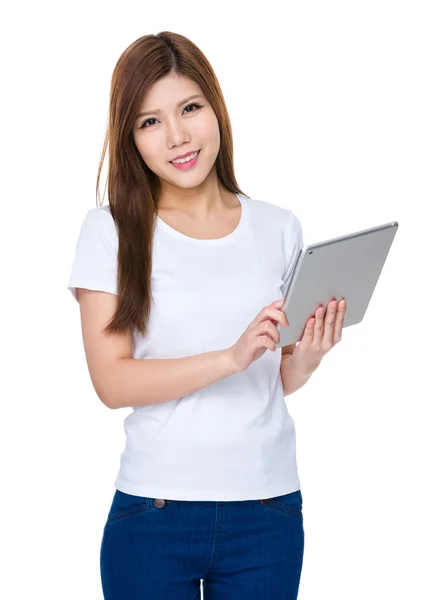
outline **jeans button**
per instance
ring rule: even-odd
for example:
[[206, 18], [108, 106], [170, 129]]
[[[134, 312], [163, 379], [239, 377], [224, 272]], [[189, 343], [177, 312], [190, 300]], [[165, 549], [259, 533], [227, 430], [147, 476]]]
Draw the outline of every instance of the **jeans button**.
[[165, 501], [166, 500], [157, 498], [158, 499], [154, 499], [154, 505], [158, 508], [163, 508], [165, 505]]

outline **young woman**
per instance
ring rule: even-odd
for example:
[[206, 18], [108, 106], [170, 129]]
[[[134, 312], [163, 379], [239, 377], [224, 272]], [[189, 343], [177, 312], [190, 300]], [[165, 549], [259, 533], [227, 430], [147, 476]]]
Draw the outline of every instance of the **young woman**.
[[104, 156], [109, 142], [108, 192], [110, 205], [89, 209], [81, 228], [68, 287], [79, 303], [85, 352], [91, 378], [98, 397], [109, 408], [133, 407], [124, 424], [126, 441], [101, 544], [100, 564], [103, 593], [108, 600], [199, 600], [201, 580], [205, 600], [297, 599], [304, 549], [302, 499], [296, 461], [294, 424], [283, 398], [305, 384], [327, 351], [340, 340], [344, 308], [330, 302], [324, 324], [324, 306], [306, 326], [302, 341], [277, 352], [278, 324], [289, 326], [281, 307], [299, 250], [303, 244], [301, 223], [291, 210], [242, 194], [234, 176], [232, 131], [226, 106], [215, 74], [202, 52], [187, 38], [167, 31], [139, 38], [123, 52], [113, 72], [109, 112], [109, 125], [97, 178], [97, 190]]

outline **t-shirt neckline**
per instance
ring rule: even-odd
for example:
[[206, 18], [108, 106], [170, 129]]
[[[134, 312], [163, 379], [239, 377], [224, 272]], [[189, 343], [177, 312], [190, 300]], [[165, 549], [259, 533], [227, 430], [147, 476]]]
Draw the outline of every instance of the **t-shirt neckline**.
[[156, 216], [157, 224], [161, 229], [179, 239], [202, 246], [221, 246], [232, 242], [238, 238], [245, 226], [247, 214], [247, 204], [244, 197], [241, 194], [235, 193], [240, 202], [242, 208], [241, 213], [240, 220], [235, 230], [234, 230], [229, 234], [220, 238], [207, 239], [203, 239], [191, 237], [184, 234], [170, 226], [157, 215]]

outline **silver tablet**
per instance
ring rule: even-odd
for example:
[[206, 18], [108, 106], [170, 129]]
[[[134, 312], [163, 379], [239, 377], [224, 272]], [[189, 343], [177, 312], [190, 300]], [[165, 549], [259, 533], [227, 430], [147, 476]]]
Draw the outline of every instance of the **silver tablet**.
[[300, 249], [282, 309], [285, 313], [290, 325], [285, 327], [278, 323], [277, 328], [280, 333], [280, 342], [276, 344], [277, 348], [301, 341], [307, 321], [312, 317], [320, 304], [326, 309], [328, 304], [333, 298], [339, 301], [343, 296], [346, 300], [346, 309], [343, 328], [359, 323], [362, 321], [398, 228], [398, 222], [394, 221], [389, 223], [325, 241], [305, 246]]

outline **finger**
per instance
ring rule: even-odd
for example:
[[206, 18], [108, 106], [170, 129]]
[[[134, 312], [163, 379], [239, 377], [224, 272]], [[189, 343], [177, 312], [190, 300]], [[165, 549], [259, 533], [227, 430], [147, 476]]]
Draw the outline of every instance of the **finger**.
[[279, 323], [283, 325], [289, 323], [284, 312], [278, 309], [273, 307], [271, 305], [263, 308], [260, 312], [251, 323], [252, 326], [256, 326], [260, 324], [263, 320], [268, 319], [273, 319]]
[[301, 341], [300, 340], [301, 349], [308, 349], [312, 344], [313, 340], [314, 330], [315, 318], [311, 317], [313, 318], [308, 319], [303, 334]]
[[324, 327], [323, 322], [325, 311], [324, 307], [319, 306], [315, 313], [315, 324], [313, 332], [313, 338], [312, 342], [315, 347], [319, 348], [322, 344], [323, 332]]
[[258, 334], [268, 335], [269, 338], [276, 343], [279, 343], [280, 339], [280, 334], [275, 326], [270, 320], [266, 320], [259, 324], [257, 328]]
[[278, 311], [279, 315], [279, 319], [271, 318], [270, 317], [270, 321], [275, 325], [277, 325], [280, 323], [282, 326], [287, 327], [289, 326], [289, 322], [286, 315], [283, 311]]
[[324, 349], [330, 349], [334, 344], [334, 328], [336, 316], [337, 303], [335, 300], [331, 300], [328, 304], [326, 314], [323, 337], [321, 342]]
[[260, 343], [261, 345], [257, 347], [263, 347], [263, 346], [269, 349], [270, 350], [274, 351], [276, 350], [274, 341], [266, 335], [261, 335], [263, 336], [259, 336], [256, 338]]
[[345, 317], [346, 309], [346, 300], [343, 298], [338, 304], [338, 308], [336, 318], [334, 333], [333, 343], [336, 343], [340, 341], [342, 337], [343, 322]]
[[282, 309], [284, 302], [284, 298], [276, 300], [269, 306], [273, 306], [278, 309], [279, 309], [282, 317], [282, 320], [278, 321], [282, 324], [286, 323], [284, 324], [287, 326], [289, 325], [289, 321], [285, 313]]

